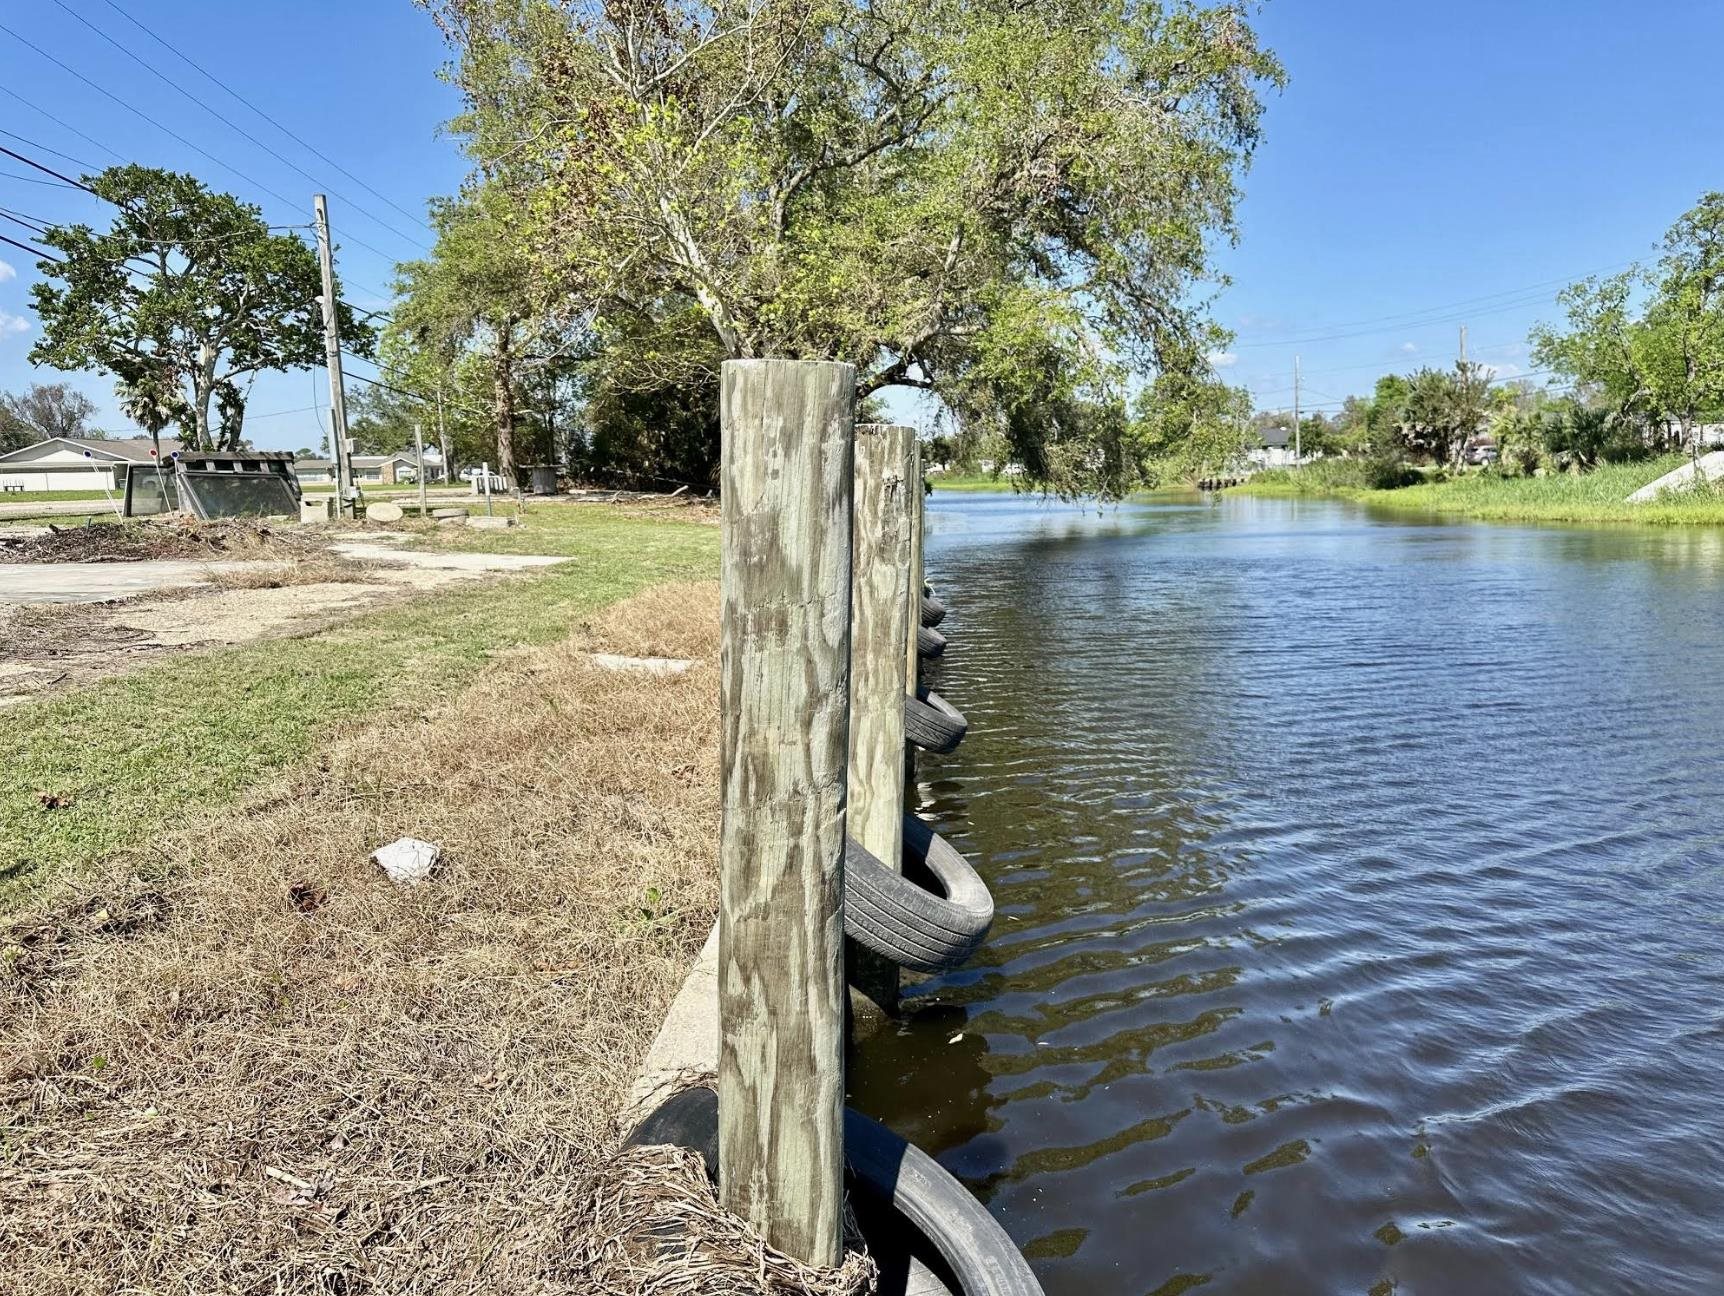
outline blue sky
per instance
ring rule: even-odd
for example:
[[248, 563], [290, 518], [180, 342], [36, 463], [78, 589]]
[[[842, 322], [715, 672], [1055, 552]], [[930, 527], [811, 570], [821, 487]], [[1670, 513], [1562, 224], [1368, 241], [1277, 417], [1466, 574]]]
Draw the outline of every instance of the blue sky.
[[[1628, 6], [1613, 0], [1426, 0], [1273, 0], [1259, 21], [1265, 41], [1286, 61], [1292, 82], [1268, 107], [1265, 142], [1246, 181], [1240, 245], [1221, 258], [1234, 283], [1215, 302], [1216, 317], [1237, 334], [1222, 371], [1269, 409], [1288, 403], [1294, 355], [1302, 358], [1310, 407], [1332, 408], [1350, 392], [1368, 392], [1378, 373], [1452, 360], [1460, 322], [1468, 323], [1471, 354], [1509, 374], [1529, 369], [1524, 337], [1534, 321], [1555, 317], [1551, 298], [1562, 281], [1648, 256], [1660, 233], [1708, 187], [1724, 187], [1717, 141], [1724, 116], [1709, 61], [1724, 44], [1724, 4], [1687, 0]], [[307, 223], [314, 187], [329, 193], [348, 298], [362, 305], [382, 304], [394, 261], [421, 254], [429, 232], [224, 94], [130, 24], [107, 0], [45, 0], [0, 8], [0, 23], [154, 119], [154, 126], [0, 30], [0, 89], [0, 128], [33, 143], [0, 142], [73, 173], [123, 158], [186, 170], [259, 203], [272, 223]], [[465, 166], [440, 129], [458, 103], [436, 74], [448, 54], [430, 18], [406, 0], [112, 0], [408, 213], [459, 184]], [[260, 378], [246, 428], [260, 447], [316, 445], [327, 391], [320, 371]], [[24, 358], [38, 332], [28, 310], [29, 257], [0, 245], [0, 326], [0, 389], [60, 375], [31, 371]], [[0, 207], [51, 221], [101, 220], [101, 204], [0, 157]], [[102, 405], [104, 426], [121, 429], [107, 378], [90, 374], [72, 379]], [[188, 99], [78, 21], [77, 13], [194, 96]], [[244, 178], [172, 137], [170, 130], [244, 173]], [[317, 179], [271, 157], [244, 130]], [[26, 231], [0, 219], [0, 231], [16, 238]]]

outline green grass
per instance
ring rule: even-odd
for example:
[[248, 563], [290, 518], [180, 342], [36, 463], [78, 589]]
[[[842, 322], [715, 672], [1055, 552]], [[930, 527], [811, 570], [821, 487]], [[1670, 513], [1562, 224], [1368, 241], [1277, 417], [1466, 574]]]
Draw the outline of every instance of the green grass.
[[1724, 525], [1724, 492], [1704, 490], [1674, 494], [1654, 503], [1631, 505], [1624, 502], [1630, 493], [1687, 461], [1681, 454], [1635, 464], [1605, 465], [1582, 475], [1552, 474], [1542, 477], [1508, 477], [1488, 472], [1469, 473], [1454, 478], [1389, 489], [1372, 489], [1338, 471], [1322, 472], [1323, 460], [1295, 472], [1260, 473], [1234, 492], [1242, 494], [1277, 497], [1318, 496], [1349, 499], [1379, 509], [1499, 521], [1535, 521], [1579, 524]]
[[[535, 518], [526, 533], [454, 532], [462, 548], [562, 554], [576, 561], [540, 573], [455, 589], [360, 617], [314, 637], [272, 641], [180, 658], [43, 701], [0, 711], [0, 766], [8, 773], [0, 792], [0, 911], [14, 906], [47, 879], [87, 865], [118, 849], [147, 841], [183, 812], [218, 806], [306, 757], [344, 725], [441, 705], [502, 649], [558, 640], [592, 611], [662, 580], [712, 576], [717, 570], [718, 528], [683, 521], [637, 519], [601, 509], [543, 509], [565, 515]], [[44, 809], [42, 793], [72, 799], [66, 809]]]
[[1002, 492], [1009, 493], [1019, 489], [1013, 484], [1015, 479], [1003, 476], [997, 477], [990, 474], [938, 474], [928, 478], [934, 492]]
[[[81, 490], [4, 492], [0, 492], [0, 503], [72, 502], [99, 501], [107, 502], [110, 497], [100, 489]], [[119, 492], [113, 492], [112, 499], [119, 499]]]

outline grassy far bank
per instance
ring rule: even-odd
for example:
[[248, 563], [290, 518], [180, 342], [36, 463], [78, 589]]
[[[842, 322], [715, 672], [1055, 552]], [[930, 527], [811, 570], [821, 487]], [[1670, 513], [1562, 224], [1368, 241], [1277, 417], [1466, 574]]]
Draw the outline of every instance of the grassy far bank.
[[935, 492], [997, 492], [1010, 493], [1019, 489], [1012, 478], [987, 474], [936, 474], [927, 478]]
[[1359, 461], [1320, 461], [1297, 470], [1276, 470], [1260, 473], [1230, 493], [1266, 497], [1320, 497], [1348, 499], [1376, 508], [1450, 515], [1493, 521], [1536, 521], [1583, 524], [1724, 525], [1724, 492], [1702, 490], [1671, 495], [1649, 504], [1626, 504], [1627, 495], [1686, 462], [1681, 454], [1635, 464], [1605, 465], [1583, 475], [1553, 474], [1542, 477], [1509, 477], [1487, 472], [1470, 473], [1454, 478], [1385, 489], [1368, 485], [1367, 466]]
[[[188, 656], [44, 701], [0, 711], [0, 763], [10, 775], [0, 793], [0, 911], [12, 906], [47, 879], [91, 864], [117, 849], [149, 840], [187, 811], [217, 806], [293, 763], [353, 724], [396, 713], [409, 724], [473, 678], [499, 651], [562, 639], [585, 615], [662, 580], [709, 577], [717, 568], [718, 529], [678, 519], [655, 520], [604, 509], [542, 506], [518, 533], [458, 532], [459, 547], [567, 555], [575, 561], [536, 574], [452, 590], [363, 616], [310, 638], [277, 640]], [[58, 797], [64, 808], [45, 809], [42, 796]]]

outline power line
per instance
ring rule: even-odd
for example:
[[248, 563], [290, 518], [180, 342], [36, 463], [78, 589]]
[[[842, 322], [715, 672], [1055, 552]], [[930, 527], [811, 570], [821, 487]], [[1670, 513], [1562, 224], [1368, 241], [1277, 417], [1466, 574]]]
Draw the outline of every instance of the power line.
[[203, 67], [183, 51], [148, 27], [113, 0], [103, 0], [109, 7], [157, 43], [172, 53], [220, 89], [308, 151], [399, 213], [431, 232], [436, 232], [424, 218], [404, 208], [335, 161]]
[[[1481, 296], [1370, 319], [1338, 324], [1330, 327], [1345, 330], [1369, 324], [1385, 324], [1384, 328], [1369, 328], [1356, 332], [1339, 332], [1294, 336], [1276, 340], [1234, 344], [1237, 349], [1293, 345], [1359, 337], [1455, 322], [1464, 317], [1493, 314], [1548, 300], [1550, 288], [1564, 286], [1590, 276], [1644, 264], [1649, 258], [1637, 259], [1593, 270]], [[1517, 299], [1480, 309], [1467, 309], [1477, 303], [1493, 302], [1506, 298]]]
[[57, 181], [25, 176], [14, 172], [0, 171], [0, 176], [18, 182], [64, 189], [75, 189], [76, 187]]
[[7, 147], [0, 145], [0, 153], [35, 169], [67, 185], [98, 197], [103, 197], [97, 191], [85, 184]]
[[[124, 161], [122, 156], [76, 127], [68, 123], [4, 85], [0, 83], [0, 91], [36, 113], [112, 156]], [[35, 146], [93, 171], [102, 169], [39, 145]], [[7, 132], [0, 132], [26, 143], [32, 142]]]
[[[296, 202], [256, 180], [237, 168], [221, 159], [87, 77], [3, 23], [0, 23], [0, 31], [9, 35], [84, 84], [174, 139], [262, 192], [291, 207], [298, 207]], [[349, 240], [392, 264], [396, 261], [395, 257], [352, 235], [348, 235]], [[79, 183], [79, 188], [89, 188]]]
[[[25, 144], [37, 150], [66, 160], [89, 171], [98, 171], [102, 169], [63, 152], [51, 148], [7, 130], [0, 129], [0, 134], [15, 141]], [[6, 90], [7, 94], [12, 94], [11, 90]]]
[[62, 259], [44, 250], [16, 240], [4, 235], [0, 235], [0, 241], [25, 252], [53, 262], [61, 262]]
[[[187, 99], [286, 166], [290, 167], [314, 185], [328, 189], [319, 179], [229, 119], [223, 117], [208, 104], [65, 4], [63, 0], [53, 0], [54, 4], [84, 26]], [[336, 193], [337, 197], [380, 226], [422, 250], [429, 251], [430, 247], [414, 236], [407, 234], [346, 196]]]

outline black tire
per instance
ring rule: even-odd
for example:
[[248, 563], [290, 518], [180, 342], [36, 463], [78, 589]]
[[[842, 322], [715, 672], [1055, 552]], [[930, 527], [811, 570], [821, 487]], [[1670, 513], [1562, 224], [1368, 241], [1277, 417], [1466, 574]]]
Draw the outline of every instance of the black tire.
[[904, 874], [895, 873], [853, 840], [847, 841], [844, 882], [845, 932], [859, 943], [905, 968], [930, 973], [956, 968], [968, 960], [985, 937], [993, 917], [992, 895], [963, 855], [950, 846], [915, 815], [904, 815]]
[[906, 740], [923, 750], [946, 755], [955, 749], [967, 734], [967, 721], [963, 715], [932, 690], [921, 688], [915, 697], [905, 696], [904, 723]]
[[[873, 1120], [847, 1108], [844, 1112], [844, 1149], [849, 1190], [876, 1203], [888, 1204], [902, 1226], [920, 1233], [940, 1254], [965, 1296], [1044, 1296], [1041, 1288], [1017, 1246], [973, 1195], [927, 1154]], [[711, 1088], [695, 1088], [674, 1095], [639, 1124], [626, 1141], [629, 1146], [675, 1145], [702, 1153], [710, 1177], [717, 1182], [718, 1095]], [[877, 1251], [882, 1238], [870, 1243]]]
[[922, 626], [917, 628], [917, 641], [918, 657], [925, 659], [939, 658], [947, 648], [947, 639], [938, 631], [930, 627]]
[[921, 602], [920, 620], [923, 626], [931, 628], [939, 626], [945, 618], [947, 613], [946, 605], [937, 598], [930, 596], [924, 596]]

